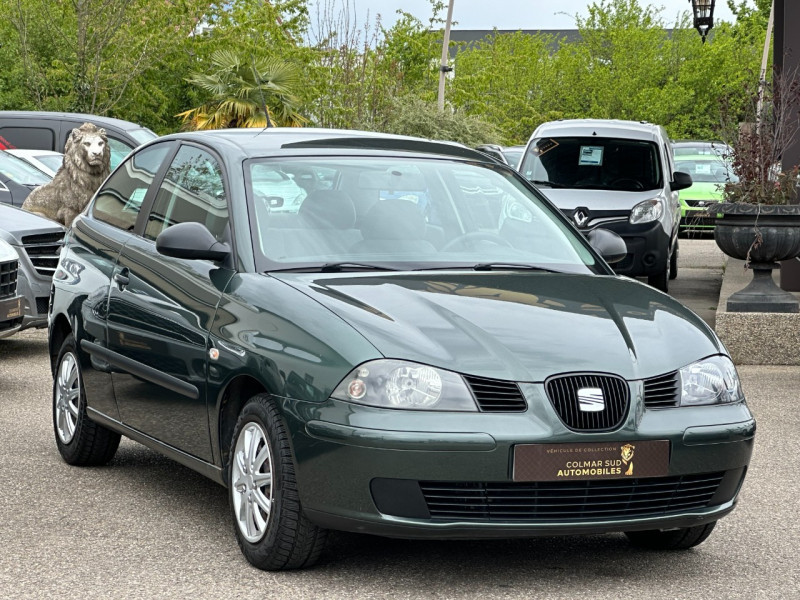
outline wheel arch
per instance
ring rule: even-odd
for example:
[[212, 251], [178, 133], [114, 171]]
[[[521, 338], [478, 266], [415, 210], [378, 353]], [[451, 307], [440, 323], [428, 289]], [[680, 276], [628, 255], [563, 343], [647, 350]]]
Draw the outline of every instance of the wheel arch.
[[217, 441], [219, 449], [223, 471], [227, 473], [230, 443], [238, 417], [244, 404], [253, 396], [260, 393], [271, 393], [265, 385], [250, 375], [242, 374], [236, 376], [227, 384], [222, 392], [218, 416]]
[[51, 325], [49, 331], [48, 347], [50, 359], [51, 374], [54, 374], [58, 358], [58, 354], [65, 339], [74, 331], [66, 315], [59, 314], [54, 317]]

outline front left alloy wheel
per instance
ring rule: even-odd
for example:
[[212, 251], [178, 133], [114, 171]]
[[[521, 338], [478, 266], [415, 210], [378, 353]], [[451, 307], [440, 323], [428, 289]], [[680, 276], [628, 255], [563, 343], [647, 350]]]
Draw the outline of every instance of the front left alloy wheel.
[[285, 425], [275, 402], [267, 394], [259, 394], [250, 399], [242, 409], [232, 437], [228, 475], [229, 499], [237, 541], [244, 555], [253, 566], [266, 570], [294, 569], [310, 566], [316, 562], [324, 547], [327, 532], [310, 522], [303, 513], [297, 489], [294, 462]]

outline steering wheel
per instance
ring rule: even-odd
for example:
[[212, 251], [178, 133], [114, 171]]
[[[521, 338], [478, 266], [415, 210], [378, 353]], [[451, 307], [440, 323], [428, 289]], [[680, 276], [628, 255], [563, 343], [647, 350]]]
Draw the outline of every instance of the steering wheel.
[[452, 240], [444, 245], [441, 249], [442, 252], [446, 252], [470, 242], [486, 241], [500, 246], [513, 247], [510, 242], [498, 234], [489, 232], [479, 231], [475, 231], [464, 234]]
[[639, 190], [644, 190], [644, 185], [640, 181], [632, 178], [619, 178], [610, 182], [609, 185], [612, 187], [621, 187], [626, 189]]

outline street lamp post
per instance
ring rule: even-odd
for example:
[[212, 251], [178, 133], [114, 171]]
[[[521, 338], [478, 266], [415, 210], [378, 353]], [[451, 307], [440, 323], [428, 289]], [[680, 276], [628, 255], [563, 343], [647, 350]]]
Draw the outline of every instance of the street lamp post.
[[713, 28], [713, 14], [715, 6], [715, 0], [690, 0], [693, 12], [693, 23], [700, 35], [703, 43], [705, 42], [707, 34]]
[[439, 111], [443, 111], [444, 107], [444, 100], [445, 82], [447, 73], [453, 70], [448, 64], [450, 31], [451, 27], [454, 0], [449, 0], [448, 10], [443, 40], [442, 55], [439, 71], [440, 72], [438, 94], [438, 107]]

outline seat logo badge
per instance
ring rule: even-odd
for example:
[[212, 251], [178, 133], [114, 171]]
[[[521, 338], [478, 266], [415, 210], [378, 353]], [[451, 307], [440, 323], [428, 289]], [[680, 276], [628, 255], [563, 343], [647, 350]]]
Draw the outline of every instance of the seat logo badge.
[[574, 211], [573, 216], [573, 220], [575, 224], [579, 227], [583, 227], [588, 221], [589, 217], [587, 209], [579, 208]]
[[600, 388], [579, 388], [577, 394], [580, 412], [599, 412], [604, 410], [605, 406], [605, 402], [603, 392]]

